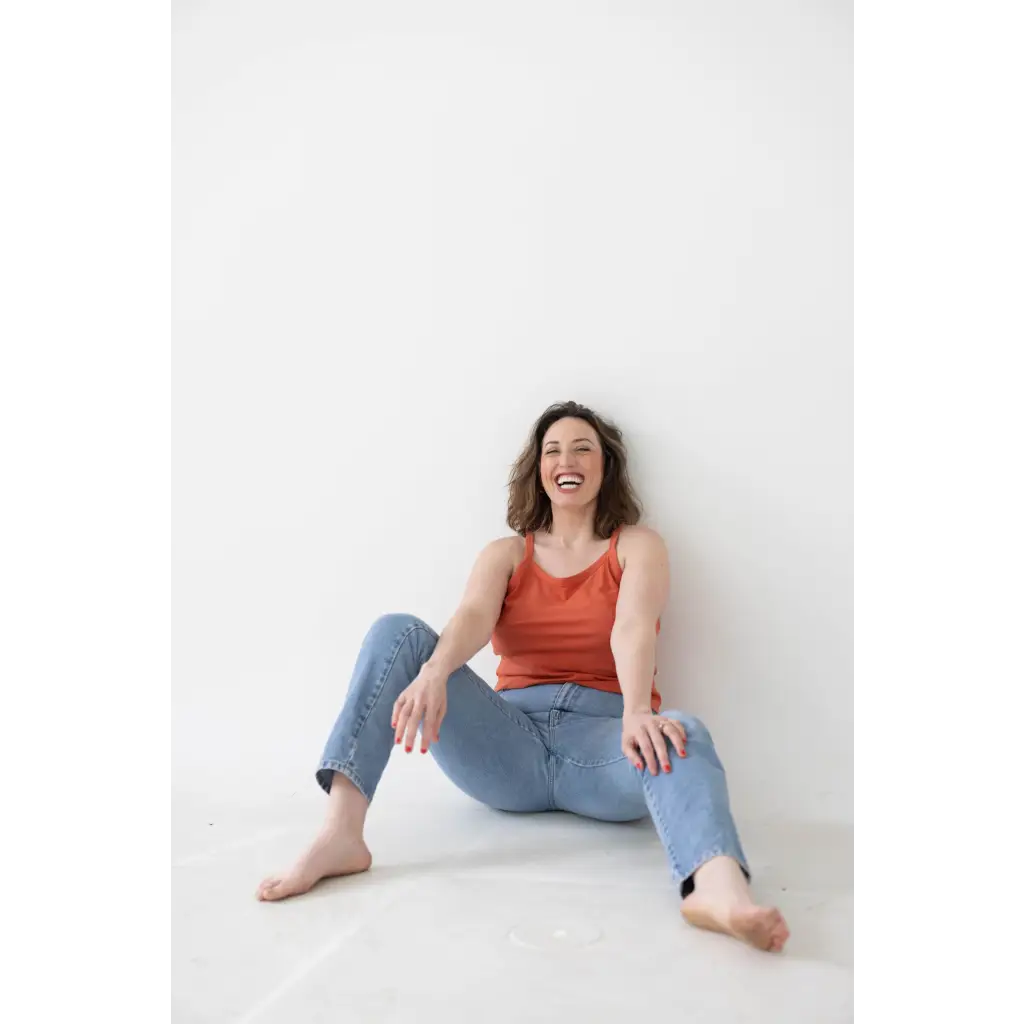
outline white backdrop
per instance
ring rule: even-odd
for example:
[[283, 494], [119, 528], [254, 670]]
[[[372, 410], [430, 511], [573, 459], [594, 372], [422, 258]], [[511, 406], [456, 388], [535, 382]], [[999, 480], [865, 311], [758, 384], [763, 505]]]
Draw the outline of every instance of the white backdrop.
[[[552, 400], [577, 399], [618, 421], [628, 436], [638, 488], [673, 557], [673, 589], [659, 648], [659, 680], [668, 702], [704, 716], [727, 764], [735, 807], [741, 817], [841, 822], [852, 820], [852, 709], [851, 28], [847, 3], [749, 0], [593, 3], [238, 1], [175, 6], [174, 693], [175, 784], [179, 792], [252, 801], [294, 793], [318, 799], [312, 774], [365, 628], [383, 611], [411, 611], [442, 627], [480, 546], [502, 533], [507, 471], [532, 421]], [[405, 786], [438, 771], [432, 763], [395, 774]], [[492, 682], [495, 660], [488, 650], [472, 664]]]

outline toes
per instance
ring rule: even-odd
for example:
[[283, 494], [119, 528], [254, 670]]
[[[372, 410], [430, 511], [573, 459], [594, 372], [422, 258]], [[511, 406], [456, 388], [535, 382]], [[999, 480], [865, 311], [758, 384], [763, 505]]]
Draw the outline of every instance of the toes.
[[681, 910], [685, 919], [691, 924], [717, 931], [723, 931], [760, 950], [773, 952], [781, 950], [789, 936], [789, 931], [781, 914], [777, 908], [750, 906], [737, 909], [725, 915], [695, 901], [692, 895], [684, 900]]
[[771, 951], [776, 951], [782, 948], [785, 938], [783, 934], [785, 927], [781, 914], [776, 908], [772, 908], [766, 916], [765, 922], [766, 928], [766, 943], [765, 948]]
[[760, 949], [768, 951], [774, 949], [774, 936], [782, 920], [778, 910], [773, 909], [761, 909], [749, 919], [747, 939], [750, 943]]
[[770, 947], [771, 951], [781, 951], [790, 936], [789, 930], [780, 914], [778, 921], [771, 933], [771, 942]]
[[276, 898], [273, 894], [275, 889], [280, 885], [280, 879], [274, 878], [268, 878], [261, 883], [258, 890], [258, 899], [263, 900], [268, 900]]
[[272, 880], [271, 884], [262, 891], [261, 899], [267, 901], [276, 901], [308, 892], [313, 885], [300, 877], [288, 876], [283, 878]]
[[265, 901], [275, 901], [288, 894], [280, 881], [275, 881], [263, 891], [261, 898]]

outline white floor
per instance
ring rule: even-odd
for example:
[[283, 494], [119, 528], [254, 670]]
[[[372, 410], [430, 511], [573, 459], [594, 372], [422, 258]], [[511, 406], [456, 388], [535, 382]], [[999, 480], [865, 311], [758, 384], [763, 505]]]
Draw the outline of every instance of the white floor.
[[269, 806], [214, 805], [192, 798], [175, 801], [173, 868], [173, 1021], [177, 1024], [383, 1024], [441, 1020], [447, 1023], [617, 1024], [649, 1013], [691, 1024], [746, 1021], [827, 1024], [852, 1020], [852, 834], [841, 827], [748, 825], [742, 830], [759, 897], [780, 907], [791, 925], [792, 938], [784, 955], [761, 954], [727, 938], [694, 930], [682, 921], [658, 838], [650, 824], [607, 825], [558, 813], [522, 816], [497, 812], [476, 804], [445, 783], [389, 796], [382, 787], [366, 827], [375, 867], [365, 875], [326, 882], [305, 897], [274, 905], [258, 903], [252, 896], [259, 878], [287, 864], [317, 827], [323, 804], [314, 788]]

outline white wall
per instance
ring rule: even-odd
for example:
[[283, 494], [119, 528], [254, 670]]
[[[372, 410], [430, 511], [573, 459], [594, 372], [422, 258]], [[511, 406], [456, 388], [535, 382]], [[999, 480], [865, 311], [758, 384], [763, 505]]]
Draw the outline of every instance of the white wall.
[[[316, 800], [312, 771], [343, 696], [363, 630], [382, 611], [413, 611], [440, 627], [453, 608], [476, 550], [504, 532], [505, 475], [532, 421], [551, 400], [577, 399], [618, 420], [631, 444], [639, 490], [673, 554], [673, 596], [663, 622], [659, 678], [670, 703], [702, 714], [716, 735], [741, 817], [844, 821], [852, 818], [851, 34], [847, 4], [726, 0], [665, 3], [241, 2], [178, 4], [175, 29], [174, 680], [175, 778], [179, 790], [256, 799], [295, 792]], [[487, 651], [473, 665], [491, 679], [495, 660]]]

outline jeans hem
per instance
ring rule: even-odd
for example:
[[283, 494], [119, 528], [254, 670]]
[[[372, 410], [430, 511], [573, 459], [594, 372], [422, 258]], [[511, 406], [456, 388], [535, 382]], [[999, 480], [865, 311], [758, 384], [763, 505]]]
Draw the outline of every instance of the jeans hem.
[[323, 760], [316, 773], [316, 780], [325, 793], [329, 794], [332, 780], [330, 773], [335, 772], [342, 774], [352, 782], [367, 801], [371, 801], [371, 795], [356, 771], [350, 764], [346, 764], [333, 760]]
[[737, 851], [723, 848], [715, 848], [694, 858], [692, 866], [689, 871], [683, 872], [673, 867], [673, 878], [674, 882], [681, 885], [691, 878], [699, 868], [712, 859], [719, 856], [726, 856], [736, 861], [749, 884], [752, 876], [742, 854]]

